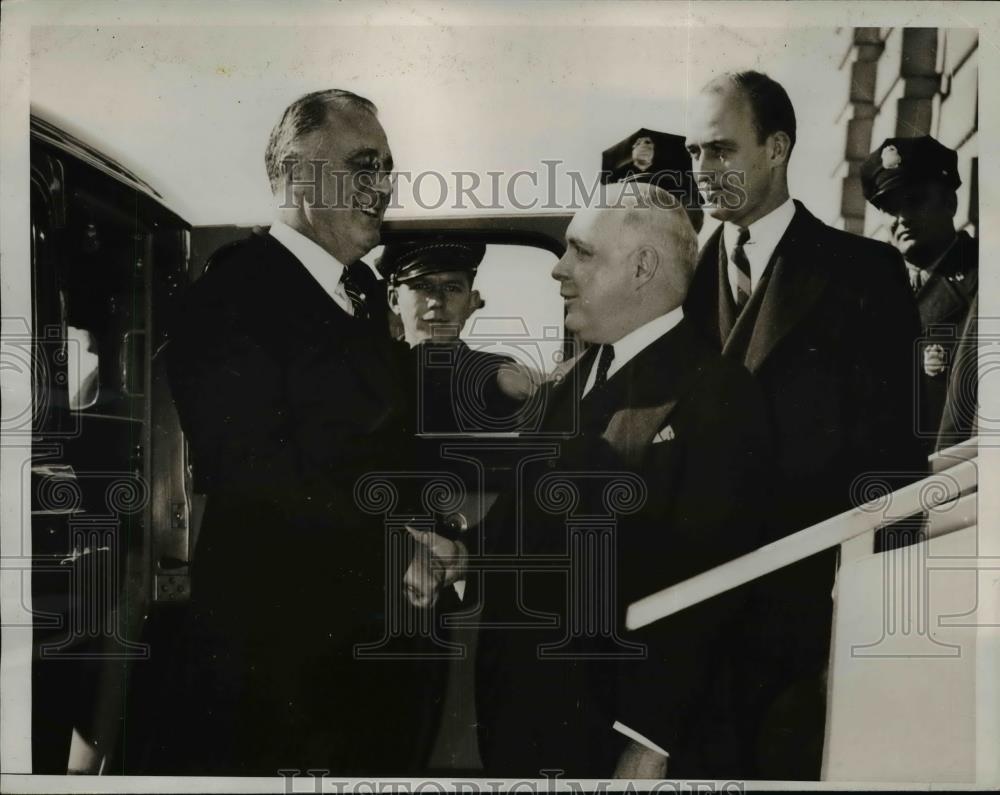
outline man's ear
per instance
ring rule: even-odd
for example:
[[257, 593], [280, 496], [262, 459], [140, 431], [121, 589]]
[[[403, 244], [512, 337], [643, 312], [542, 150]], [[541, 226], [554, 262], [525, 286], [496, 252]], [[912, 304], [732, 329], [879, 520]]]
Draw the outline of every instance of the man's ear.
[[648, 245], [638, 246], [633, 255], [632, 271], [637, 281], [637, 287], [644, 285], [655, 276], [660, 263], [660, 258], [659, 253], [655, 247]]
[[398, 288], [394, 285], [390, 284], [387, 291], [387, 300], [389, 307], [394, 314], [400, 315], [400, 311], [398, 299]]
[[777, 131], [768, 136], [769, 155], [773, 165], [787, 165], [789, 158], [791, 146], [791, 140], [788, 134], [782, 131]]
[[287, 157], [279, 163], [279, 185], [276, 193], [281, 207], [288, 208], [295, 207], [302, 208], [302, 187], [303, 181], [297, 176], [300, 169], [300, 160], [295, 157]]
[[478, 290], [473, 289], [470, 294], [470, 305], [473, 312], [484, 307], [485, 305], [485, 301]]

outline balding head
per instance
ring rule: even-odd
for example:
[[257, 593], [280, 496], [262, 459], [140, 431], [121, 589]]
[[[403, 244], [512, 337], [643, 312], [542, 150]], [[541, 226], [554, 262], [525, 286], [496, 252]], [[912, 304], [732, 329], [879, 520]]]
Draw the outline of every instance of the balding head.
[[567, 231], [567, 252], [553, 270], [553, 277], [560, 281], [567, 311], [566, 328], [588, 342], [612, 343], [653, 319], [681, 305], [691, 280], [697, 254], [697, 237], [686, 212], [676, 198], [650, 183], [627, 182], [609, 186], [602, 205], [578, 211]]

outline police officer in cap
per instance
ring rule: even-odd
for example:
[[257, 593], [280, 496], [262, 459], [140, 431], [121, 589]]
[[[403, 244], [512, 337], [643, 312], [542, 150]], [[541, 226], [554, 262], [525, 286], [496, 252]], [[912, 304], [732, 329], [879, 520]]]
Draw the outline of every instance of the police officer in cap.
[[424, 433], [468, 433], [516, 430], [523, 397], [513, 385], [525, 384], [524, 375], [510, 357], [471, 348], [459, 337], [469, 317], [485, 303], [473, 285], [477, 270], [485, 255], [485, 244], [434, 238], [417, 241], [393, 242], [387, 245], [376, 267], [388, 283], [388, 307], [400, 320], [404, 339], [411, 347], [426, 346], [419, 355], [417, 431]]
[[[889, 138], [865, 160], [861, 173], [864, 198], [888, 216], [892, 242], [903, 256], [920, 313], [922, 332], [917, 362], [920, 372], [919, 435], [924, 439], [928, 454], [934, 450], [936, 433], [946, 412], [945, 405], [957, 347], [971, 307], [975, 304], [978, 285], [978, 244], [964, 231], [956, 232], [954, 222], [957, 205], [957, 189], [961, 184], [957, 168], [957, 153], [929, 136], [911, 138]], [[957, 441], [971, 434], [971, 429], [967, 429], [950, 441]]]

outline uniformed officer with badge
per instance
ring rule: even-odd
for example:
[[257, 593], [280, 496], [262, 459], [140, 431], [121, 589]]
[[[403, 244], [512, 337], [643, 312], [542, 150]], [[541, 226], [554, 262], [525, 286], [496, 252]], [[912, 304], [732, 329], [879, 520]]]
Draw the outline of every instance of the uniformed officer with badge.
[[890, 240], [903, 255], [920, 314], [922, 331], [917, 361], [920, 370], [919, 423], [918, 435], [925, 441], [928, 452], [933, 452], [936, 434], [944, 412], [949, 380], [962, 330], [977, 296], [978, 280], [978, 244], [966, 231], [956, 232], [954, 222], [957, 206], [957, 189], [961, 184], [957, 168], [957, 153], [929, 136], [911, 138], [889, 138], [865, 160], [861, 172], [864, 198], [889, 217]]
[[418, 358], [417, 391], [417, 431], [426, 434], [451, 433], [484, 433], [515, 430], [520, 421], [524, 395], [518, 394], [517, 384], [526, 383], [522, 369], [509, 357], [473, 348], [459, 337], [470, 316], [485, 304], [474, 284], [475, 275], [486, 253], [485, 244], [440, 238], [425, 239], [418, 241], [390, 242], [376, 265], [388, 284], [388, 302], [391, 310], [401, 323], [403, 339], [413, 348], [424, 346]]

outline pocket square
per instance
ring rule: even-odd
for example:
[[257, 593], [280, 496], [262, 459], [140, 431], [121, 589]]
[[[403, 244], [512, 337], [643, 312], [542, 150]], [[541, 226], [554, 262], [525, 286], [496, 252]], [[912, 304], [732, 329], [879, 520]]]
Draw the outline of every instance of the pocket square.
[[653, 444], [661, 443], [667, 441], [671, 441], [675, 439], [675, 433], [671, 425], [667, 425], [656, 434], [652, 441]]

